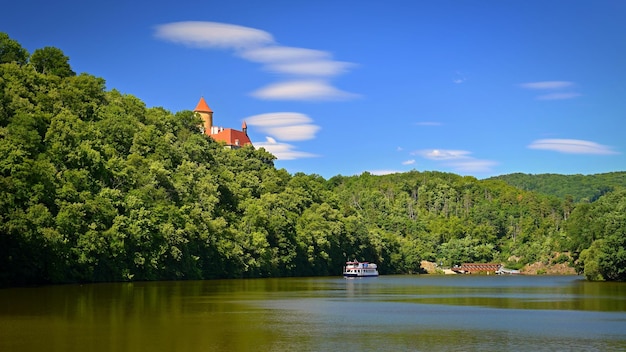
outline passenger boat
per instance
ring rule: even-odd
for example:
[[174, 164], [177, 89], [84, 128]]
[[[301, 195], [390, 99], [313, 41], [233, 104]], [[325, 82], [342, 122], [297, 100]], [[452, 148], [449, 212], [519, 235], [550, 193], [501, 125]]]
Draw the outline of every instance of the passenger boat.
[[379, 274], [377, 269], [377, 265], [373, 263], [364, 262], [360, 262], [356, 261], [348, 261], [343, 269], [343, 276], [346, 278], [374, 277], [377, 277]]

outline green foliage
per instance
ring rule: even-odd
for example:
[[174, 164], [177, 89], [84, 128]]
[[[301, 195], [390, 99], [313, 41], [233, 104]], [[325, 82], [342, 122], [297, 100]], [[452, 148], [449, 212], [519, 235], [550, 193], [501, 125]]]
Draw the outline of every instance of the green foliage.
[[492, 178], [502, 180], [518, 188], [550, 195], [556, 196], [562, 199], [569, 199], [575, 202], [592, 202], [616, 187], [626, 187], [626, 172], [613, 172], [593, 175], [579, 175], [540, 174], [536, 175], [517, 173], [499, 176]]
[[35, 50], [30, 58], [30, 62], [38, 73], [54, 75], [61, 77], [67, 77], [74, 76], [75, 72], [71, 68], [69, 64], [69, 59], [60, 49], [53, 47], [44, 47], [44, 48]]
[[572, 214], [567, 226], [570, 237], [569, 244], [574, 254], [579, 254], [577, 267], [590, 280], [626, 281], [626, 188], [619, 188], [607, 194], [594, 203], [578, 207]]
[[570, 257], [569, 255], [563, 253], [558, 256], [558, 257], [554, 259], [553, 263], [557, 264], [561, 264], [569, 262], [571, 258]]
[[11, 39], [6, 33], [0, 32], [0, 64], [9, 63], [15, 63], [19, 65], [23, 65], [27, 63], [29, 55], [27, 51], [16, 41]]

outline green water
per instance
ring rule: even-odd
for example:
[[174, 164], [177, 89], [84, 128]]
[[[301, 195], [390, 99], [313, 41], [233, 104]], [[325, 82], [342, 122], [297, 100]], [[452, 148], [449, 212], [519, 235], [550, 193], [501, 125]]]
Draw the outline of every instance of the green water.
[[626, 285], [622, 283], [590, 283], [578, 277], [522, 276], [423, 276], [383, 276], [376, 278], [347, 280], [339, 277], [100, 284], [8, 289], [0, 290], [0, 351], [356, 351], [626, 351]]

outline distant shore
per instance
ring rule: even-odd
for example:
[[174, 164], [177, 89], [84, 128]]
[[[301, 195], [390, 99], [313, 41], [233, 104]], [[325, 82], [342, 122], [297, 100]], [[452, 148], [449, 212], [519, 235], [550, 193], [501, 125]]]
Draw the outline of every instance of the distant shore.
[[[520, 274], [525, 275], [577, 275], [576, 270], [565, 263], [555, 264], [545, 264], [541, 262], [535, 262], [537, 263], [528, 264], [520, 269]], [[457, 275], [457, 273], [448, 268], [440, 268], [436, 263], [427, 261], [422, 261], [421, 264], [422, 269], [428, 274], [434, 274]]]

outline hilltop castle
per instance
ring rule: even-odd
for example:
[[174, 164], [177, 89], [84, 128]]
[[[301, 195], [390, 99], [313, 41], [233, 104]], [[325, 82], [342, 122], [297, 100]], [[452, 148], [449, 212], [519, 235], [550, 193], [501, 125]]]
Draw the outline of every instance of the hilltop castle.
[[202, 96], [193, 112], [199, 114], [203, 121], [202, 132], [216, 141], [225, 143], [227, 148], [236, 149], [248, 144], [252, 146], [252, 144], [247, 134], [247, 126], [245, 120], [242, 124], [242, 131], [236, 130], [229, 128], [218, 127], [213, 125], [213, 112]]

